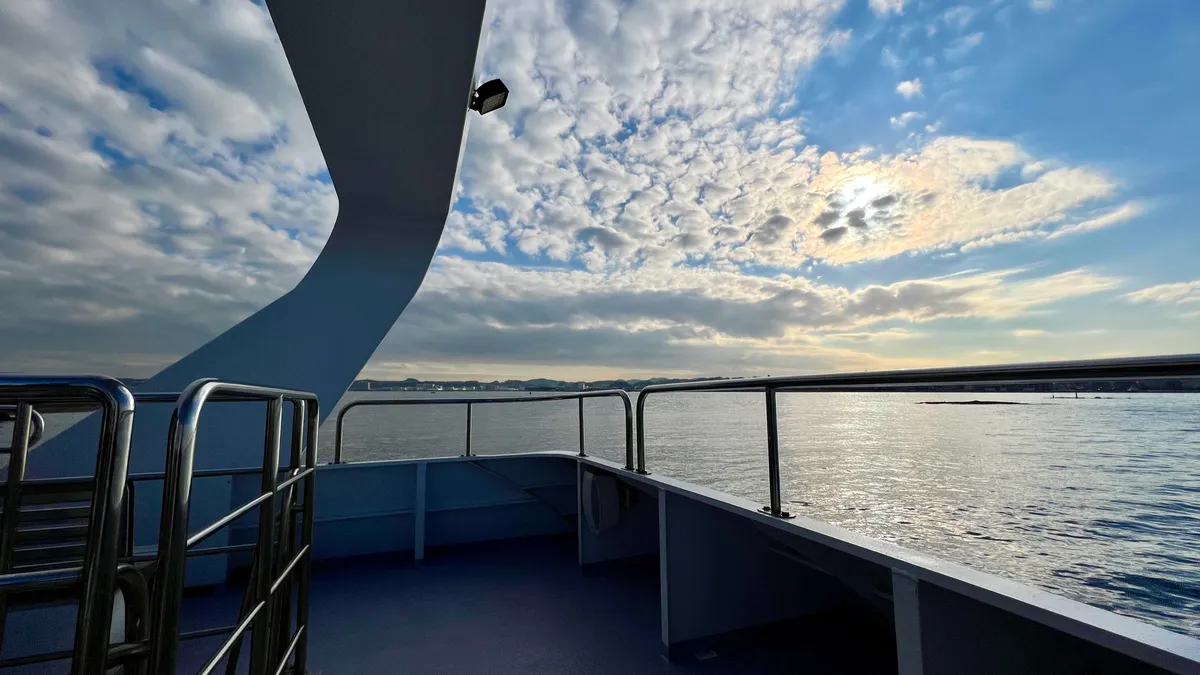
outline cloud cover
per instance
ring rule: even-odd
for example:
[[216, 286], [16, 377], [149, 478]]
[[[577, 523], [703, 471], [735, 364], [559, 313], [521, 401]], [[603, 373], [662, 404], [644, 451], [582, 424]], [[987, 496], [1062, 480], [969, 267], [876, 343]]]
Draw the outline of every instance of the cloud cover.
[[[909, 135], [894, 146], [833, 150], [812, 139], [800, 86], [820, 62], [854, 46], [857, 34], [836, 24], [843, 0], [735, 0], [627, 1], [503, 0], [495, 4], [484, 75], [503, 77], [512, 91], [507, 108], [473, 123], [447, 232], [426, 285], [378, 354], [375, 367], [389, 374], [534, 367], [709, 374], [932, 363], [937, 357], [853, 348], [896, 333], [898, 324], [1010, 320], [1070, 299], [1114, 292], [1123, 278], [1084, 265], [1050, 270], [1017, 265], [854, 281], [854, 270], [920, 256], [962, 256], [1011, 244], [1080, 235], [1131, 220], [1148, 207], [1125, 196], [1120, 180], [1101, 168], [1036, 155], [1015, 141], [936, 133], [941, 124], [916, 106], [932, 97], [934, 81], [913, 76], [886, 93], [905, 108], [879, 114], [879, 125]], [[17, 3], [0, 11], [0, 303], [10, 320], [0, 332], [0, 347], [18, 367], [32, 369], [97, 368], [123, 374], [148, 375], [263, 305], [297, 281], [328, 236], [338, 205], [283, 55], [263, 7], [243, 0], [146, 2], [101, 10], [88, 3]], [[876, 21], [899, 21], [911, 9], [899, 0], [869, 0]], [[942, 48], [947, 58], [967, 58], [986, 38], [977, 30]], [[960, 31], [981, 23], [972, 11], [950, 11], [940, 21]], [[815, 267], [842, 272], [824, 282]], [[907, 131], [925, 117], [926, 134]], [[906, 68], [893, 54], [888, 71]]]

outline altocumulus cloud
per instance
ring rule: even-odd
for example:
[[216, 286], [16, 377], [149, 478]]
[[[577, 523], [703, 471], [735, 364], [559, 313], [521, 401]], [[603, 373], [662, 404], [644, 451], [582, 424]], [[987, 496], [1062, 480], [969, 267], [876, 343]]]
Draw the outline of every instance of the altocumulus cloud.
[[226, 0], [203, 4], [153, 1], [111, 4], [30, 2], [8, 3], [0, 11], [0, 267], [1, 350], [12, 367], [42, 370], [91, 369], [122, 375], [153, 372], [276, 297], [298, 279], [324, 243], [338, 206], [332, 186], [318, 179], [324, 164], [274, 30], [265, 11], [254, 3]]
[[[1074, 235], [1121, 223], [1142, 211], [1105, 172], [1033, 156], [1016, 143], [959, 136], [924, 138], [911, 148], [833, 152], [814, 144], [792, 106], [796, 86], [828, 50], [842, 48], [854, 37], [831, 26], [843, 0], [682, 0], [677, 2], [502, 0], [495, 4], [485, 61], [486, 75], [503, 77], [513, 91], [506, 108], [472, 124], [453, 211], [427, 283], [368, 369], [383, 375], [466, 370], [485, 374], [509, 367], [608, 368], [616, 372], [750, 372], [930, 363], [931, 358], [879, 357], [861, 348], [901, 330], [881, 324], [955, 319], [1006, 320], [1066, 299], [1113, 291], [1122, 281], [1094, 270], [995, 269], [853, 287], [809, 277], [813, 263], [841, 268], [913, 255], [956, 253], [1013, 241]], [[267, 12], [247, 0], [124, 2], [112, 7], [81, 1], [8, 3], [0, 12], [0, 303], [5, 313], [0, 349], [16, 368], [150, 374], [268, 302], [297, 281], [325, 242], [338, 202]], [[899, 19], [906, 8], [901, 0], [870, 0], [879, 21]], [[916, 104], [921, 83], [913, 79], [896, 90]]]

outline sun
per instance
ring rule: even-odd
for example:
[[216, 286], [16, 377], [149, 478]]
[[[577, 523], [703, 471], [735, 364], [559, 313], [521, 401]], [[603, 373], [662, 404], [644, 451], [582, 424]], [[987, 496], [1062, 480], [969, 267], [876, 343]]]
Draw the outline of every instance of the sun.
[[887, 196], [893, 192], [891, 186], [875, 177], [869, 176], [860, 176], [848, 181], [838, 188], [833, 198], [841, 207], [841, 212], [847, 212], [859, 209], [869, 209], [873, 203]]

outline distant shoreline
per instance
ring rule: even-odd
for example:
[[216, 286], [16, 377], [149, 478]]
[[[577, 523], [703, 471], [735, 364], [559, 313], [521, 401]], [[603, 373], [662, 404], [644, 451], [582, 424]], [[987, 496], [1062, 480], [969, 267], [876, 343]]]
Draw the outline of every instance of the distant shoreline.
[[1030, 405], [1024, 402], [1004, 401], [974, 400], [968, 401], [923, 401], [917, 402], [917, 404], [930, 405]]
[[[1053, 383], [1007, 385], [982, 383], [975, 385], [913, 385], [902, 387], [885, 386], [827, 387], [813, 388], [812, 392], [879, 392], [945, 394], [951, 393], [998, 394], [1048, 394], [1057, 399], [1125, 396], [1142, 393], [1200, 393], [1200, 379], [1163, 381], [1099, 381], [1075, 383], [1073, 388], [1056, 387]], [[621, 379], [590, 381], [568, 381], [545, 378], [521, 380], [513, 379], [500, 381], [458, 380], [429, 381], [412, 378], [401, 380], [356, 379], [347, 390], [350, 392], [538, 392], [545, 393], [568, 392], [603, 389], [619, 389], [630, 392], [637, 392], [649, 385], [729, 378], [684, 378]], [[122, 382], [132, 389], [146, 381], [138, 378], [122, 378]], [[944, 402], [948, 404], [971, 404], [968, 402]]]

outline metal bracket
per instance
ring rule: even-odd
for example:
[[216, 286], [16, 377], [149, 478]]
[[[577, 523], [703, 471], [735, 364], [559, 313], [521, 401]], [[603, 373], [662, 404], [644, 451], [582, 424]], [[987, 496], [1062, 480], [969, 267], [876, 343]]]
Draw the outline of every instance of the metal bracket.
[[777, 513], [773, 512], [770, 505], [766, 505], [760, 508], [761, 512], [783, 519], [794, 519], [796, 516], [787, 511], [781, 511]]

